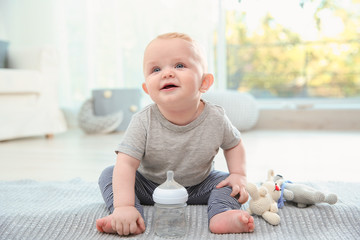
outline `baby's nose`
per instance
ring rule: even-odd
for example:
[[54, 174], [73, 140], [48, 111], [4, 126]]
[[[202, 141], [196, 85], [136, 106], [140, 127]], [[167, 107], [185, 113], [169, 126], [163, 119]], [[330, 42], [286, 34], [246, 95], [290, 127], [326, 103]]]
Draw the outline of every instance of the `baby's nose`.
[[174, 76], [174, 72], [170, 69], [165, 69], [167, 70], [163, 71], [163, 78], [173, 78]]

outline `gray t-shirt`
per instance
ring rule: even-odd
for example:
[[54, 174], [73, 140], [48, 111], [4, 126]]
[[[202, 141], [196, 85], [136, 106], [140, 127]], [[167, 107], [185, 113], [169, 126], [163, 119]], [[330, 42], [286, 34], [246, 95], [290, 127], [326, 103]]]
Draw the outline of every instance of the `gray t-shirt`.
[[116, 152], [121, 152], [140, 160], [140, 166], [138, 170], [143, 176], [152, 181], [159, 184], [163, 183], [166, 179], [166, 172], [170, 170], [174, 171], [175, 180], [184, 186], [192, 186], [200, 183], [207, 178], [211, 170], [213, 160], [220, 147], [225, 150], [235, 147], [240, 141], [240, 132], [234, 127], [226, 116], [223, 109], [219, 106], [210, 103], [203, 100], [205, 106], [200, 116], [190, 123], [184, 126], [175, 125], [167, 120], [160, 112], [156, 104], [150, 105], [134, 115], [125, 134], [124, 138], [116, 150]]

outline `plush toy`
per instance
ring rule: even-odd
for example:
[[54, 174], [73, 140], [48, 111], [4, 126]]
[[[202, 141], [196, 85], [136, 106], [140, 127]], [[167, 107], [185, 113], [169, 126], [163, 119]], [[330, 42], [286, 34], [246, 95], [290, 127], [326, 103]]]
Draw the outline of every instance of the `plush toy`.
[[[268, 192], [274, 201], [276, 203], [277, 203], [281, 196], [280, 186], [275, 182], [274, 181], [274, 172], [273, 170], [269, 170], [268, 173], [267, 181], [263, 182], [261, 186], [263, 186], [267, 188]], [[289, 197], [291, 197], [290, 195]]]
[[323, 203], [334, 204], [337, 202], [337, 195], [333, 193], [327, 194], [306, 185], [302, 184], [293, 183], [289, 181], [285, 181], [281, 175], [274, 176], [274, 180], [281, 188], [283, 193], [278, 202], [278, 206], [280, 209], [283, 205], [285, 200], [290, 201], [296, 203], [298, 207], [303, 208], [313, 204], [319, 203]]
[[[288, 190], [283, 187], [281, 187], [281, 185], [279, 182], [275, 181], [274, 175], [274, 172], [271, 168], [268, 172], [268, 184], [264, 186], [269, 186], [271, 188], [271, 184], [269, 185], [270, 179], [274, 182], [275, 182], [275, 185], [279, 187], [281, 191], [272, 193], [272, 196], [275, 202], [277, 202], [277, 204], [278, 208], [282, 208], [284, 206], [284, 202], [287, 200], [290, 201], [294, 199], [294, 194], [292, 191]], [[269, 192], [270, 191], [272, 190], [268, 188]]]
[[253, 214], [261, 216], [269, 223], [273, 225], [278, 225], [280, 222], [280, 216], [276, 213], [278, 212], [277, 201], [280, 196], [280, 188], [270, 179], [270, 175], [268, 175], [268, 180], [264, 183], [258, 188], [255, 184], [251, 183], [247, 183], [246, 189], [249, 194], [251, 198], [249, 202], [249, 208], [246, 210], [251, 214]]

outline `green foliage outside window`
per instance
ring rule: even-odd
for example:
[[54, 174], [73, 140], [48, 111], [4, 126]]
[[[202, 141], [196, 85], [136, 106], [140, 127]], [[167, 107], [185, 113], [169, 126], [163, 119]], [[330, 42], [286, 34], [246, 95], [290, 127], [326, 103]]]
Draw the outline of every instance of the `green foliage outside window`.
[[[318, 32], [317, 40], [304, 40], [300, 34], [280, 24], [269, 12], [263, 17], [260, 28], [256, 31], [249, 33], [246, 20], [246, 12], [228, 11], [226, 15], [227, 41], [227, 69], [228, 79], [227, 86], [231, 89], [236, 89], [253, 93], [257, 97], [263, 98], [270, 97], [314, 97], [341, 98], [360, 97], [360, 0], [338, 1], [323, 0], [319, 1], [310, 1], [318, 7], [312, 16]], [[324, 32], [326, 18], [323, 17], [325, 13], [342, 21], [343, 28], [334, 36], [327, 36]]]

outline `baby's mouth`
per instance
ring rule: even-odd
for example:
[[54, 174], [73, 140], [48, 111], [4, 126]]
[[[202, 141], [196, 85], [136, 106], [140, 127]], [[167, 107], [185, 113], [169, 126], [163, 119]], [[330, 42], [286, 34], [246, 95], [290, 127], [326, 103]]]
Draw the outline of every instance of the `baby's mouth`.
[[167, 84], [165, 85], [160, 89], [162, 90], [166, 90], [171, 89], [179, 87], [173, 84]]

